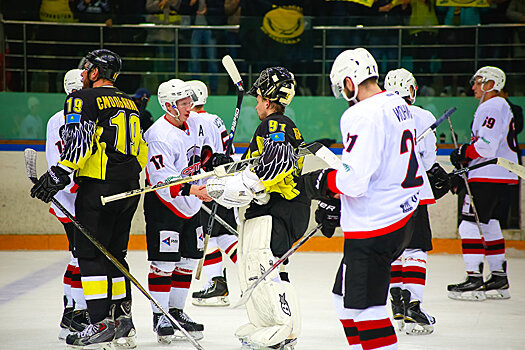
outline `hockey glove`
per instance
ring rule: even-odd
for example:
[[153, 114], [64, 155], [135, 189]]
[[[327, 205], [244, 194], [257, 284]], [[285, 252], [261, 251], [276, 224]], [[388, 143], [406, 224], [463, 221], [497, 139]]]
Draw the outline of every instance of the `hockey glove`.
[[439, 199], [445, 195], [450, 189], [450, 178], [446, 171], [438, 164], [440, 163], [435, 163], [427, 172], [428, 179], [435, 199]]
[[40, 199], [46, 203], [50, 202], [57, 192], [65, 188], [70, 182], [69, 172], [59, 166], [52, 166], [48, 171], [41, 176], [31, 190], [31, 197]]
[[221, 153], [213, 153], [211, 147], [207, 146], [202, 147], [201, 154], [201, 168], [207, 172], [212, 171], [216, 167], [221, 165], [230, 163], [234, 161], [232, 158]]
[[308, 173], [303, 175], [302, 178], [304, 182], [305, 191], [308, 197], [312, 199], [316, 199], [323, 200], [331, 198], [334, 194], [329, 190], [328, 185], [328, 180], [327, 180], [329, 172], [336, 171], [333, 169], [330, 168], [326, 169], [322, 169]]
[[465, 182], [462, 176], [460, 175], [455, 174], [450, 176], [450, 181], [449, 179], [450, 185], [450, 189], [451, 193], [456, 194], [457, 194], [467, 187], [465, 186]]
[[450, 159], [451, 163], [455, 166], [456, 169], [460, 169], [463, 167], [467, 166], [468, 164], [472, 159], [467, 156], [467, 148], [472, 145], [468, 144], [463, 144], [458, 148], [452, 151], [450, 155]]
[[318, 208], [315, 213], [315, 219], [317, 223], [322, 224], [321, 230], [322, 234], [328, 238], [332, 237], [334, 233], [336, 228], [340, 226], [341, 206], [340, 199], [331, 198], [327, 200], [318, 201]]

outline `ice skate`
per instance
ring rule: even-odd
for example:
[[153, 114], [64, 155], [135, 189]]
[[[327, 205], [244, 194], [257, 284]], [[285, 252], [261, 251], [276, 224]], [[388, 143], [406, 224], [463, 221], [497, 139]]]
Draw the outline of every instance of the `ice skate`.
[[123, 349], [132, 349], [136, 348], [136, 343], [135, 339], [136, 331], [132, 320], [131, 313], [131, 301], [126, 301], [121, 303], [120, 307], [123, 313], [115, 321], [115, 328], [116, 326], [114, 344], [116, 348]]
[[67, 298], [68, 297], [64, 296], [64, 307], [63, 314], [61, 319], [60, 326], [61, 329], [58, 338], [61, 340], [65, 340], [67, 336], [67, 335], [71, 334], [70, 326], [73, 315], [74, 307], [67, 307]]
[[416, 300], [409, 303], [410, 304], [406, 307], [404, 320], [405, 324], [405, 331], [407, 335], [427, 335], [433, 333], [434, 329], [433, 324], [435, 324], [435, 318], [429, 315], [421, 309], [420, 301]]
[[[185, 313], [180, 309], [174, 308], [170, 308], [169, 312], [179, 323], [195, 340], [199, 340], [203, 338], [203, 334], [204, 326], [201, 324], [195, 322]], [[177, 331], [175, 335], [175, 339], [180, 340], [186, 340], [186, 337], [180, 331], [176, 325], [173, 325], [174, 329]]]
[[404, 326], [404, 321], [405, 309], [401, 294], [402, 290], [398, 287], [394, 287], [390, 289], [390, 296], [391, 296], [390, 300], [394, 322], [395, 324], [396, 330], [401, 331]]
[[173, 341], [174, 337], [174, 329], [170, 321], [167, 316], [161, 313], [153, 313], [153, 330], [157, 335], [157, 339], [158, 343], [165, 344], [169, 344]]
[[510, 298], [508, 277], [506, 271], [506, 260], [503, 263], [503, 269], [499, 271], [492, 271], [490, 277], [484, 284], [485, 290], [485, 294], [487, 299], [508, 299]]
[[449, 298], [457, 300], [480, 301], [486, 301], [485, 288], [482, 275], [479, 273], [468, 273], [465, 281], [461, 283], [457, 284], [452, 284], [447, 286], [447, 290], [449, 291], [448, 296]]
[[112, 316], [106, 318], [102, 321], [95, 324], [90, 324], [81, 332], [79, 332], [68, 335], [66, 339], [67, 349], [86, 349], [109, 350], [114, 350], [113, 342], [115, 335], [115, 323]]
[[89, 315], [87, 310], [83, 309], [84, 310], [74, 310], [73, 312], [71, 321], [70, 326], [70, 331], [73, 332], [80, 332], [84, 330], [90, 323]]
[[192, 304], [198, 306], [230, 306], [228, 295], [229, 294], [227, 285], [226, 278], [221, 276], [217, 276], [212, 278], [212, 280], [200, 291], [192, 293]]

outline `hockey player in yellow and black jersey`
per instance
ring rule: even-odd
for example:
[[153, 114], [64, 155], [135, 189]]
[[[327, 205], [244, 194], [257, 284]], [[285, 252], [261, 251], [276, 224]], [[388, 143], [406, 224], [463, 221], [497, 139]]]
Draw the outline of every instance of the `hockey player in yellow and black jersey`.
[[[310, 207], [310, 200], [303, 192], [301, 183], [298, 179], [302, 169], [303, 158], [297, 157], [297, 149], [304, 141], [294, 122], [284, 115], [286, 106], [290, 103], [295, 94], [296, 83], [293, 74], [281, 66], [264, 69], [248, 93], [258, 98], [256, 108], [261, 123], [257, 129], [243, 158], [261, 156], [257, 166], [229, 179], [210, 179], [207, 185], [208, 194], [214, 198], [214, 192], [222, 194], [214, 199], [222, 205], [229, 206], [238, 199], [240, 203], [247, 192], [254, 199], [246, 210], [245, 219], [240, 229], [239, 247], [240, 255], [239, 266], [239, 280], [243, 291], [276, 261], [276, 257], [280, 257], [305, 233], [309, 221]], [[281, 346], [292, 346], [300, 332], [301, 322], [296, 295], [286, 273], [275, 271], [257, 287], [246, 305], [248, 316], [250, 322], [238, 328], [235, 334], [243, 344], [263, 349]], [[222, 191], [218, 191], [221, 187], [221, 182], [225, 183]]]
[[[102, 206], [100, 196], [123, 192], [139, 187], [139, 175], [147, 160], [148, 148], [142, 136], [138, 109], [131, 99], [113, 85], [120, 71], [122, 63], [118, 55], [108, 50], [95, 50], [84, 57], [79, 67], [83, 72], [84, 89], [68, 95], [64, 109], [66, 123], [62, 138], [65, 146], [59, 162], [42, 175], [31, 191], [31, 195], [49, 203], [55, 194], [69, 183], [69, 174], [75, 171], [75, 182], [79, 185], [75, 204], [76, 218], [107, 250], [127, 268], [126, 255], [131, 221], [137, 207], [139, 199], [135, 197]], [[83, 332], [70, 334], [66, 339], [67, 344], [80, 348], [113, 342], [133, 348], [135, 331], [131, 318], [131, 301], [130, 284], [109, 260], [77, 229], [74, 236], [74, 251], [78, 259], [84, 291], [91, 323]]]

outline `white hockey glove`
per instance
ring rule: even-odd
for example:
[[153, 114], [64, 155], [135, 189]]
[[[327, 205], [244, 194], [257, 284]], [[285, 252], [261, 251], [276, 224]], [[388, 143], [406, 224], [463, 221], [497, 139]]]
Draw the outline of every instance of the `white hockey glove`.
[[253, 193], [254, 199], [257, 204], [262, 205], [267, 204], [270, 198], [270, 196], [261, 180], [258, 177], [250, 168], [246, 168], [241, 174], [242, 181], [245, 186]]
[[253, 194], [242, 182], [239, 175], [234, 176], [229, 176], [209, 179], [206, 185], [206, 190], [209, 196], [213, 198], [217, 203], [229, 209], [233, 207], [240, 207], [248, 205], [254, 198]]

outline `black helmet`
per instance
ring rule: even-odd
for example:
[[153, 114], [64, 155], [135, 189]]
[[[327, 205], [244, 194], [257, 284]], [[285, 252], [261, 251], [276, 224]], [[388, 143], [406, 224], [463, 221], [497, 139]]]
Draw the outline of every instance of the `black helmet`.
[[253, 96], [261, 95], [264, 98], [277, 103], [283, 106], [287, 106], [291, 101], [295, 95], [295, 90], [296, 82], [294, 78], [294, 75], [285, 68], [281, 67], [271, 67], [262, 71], [250, 90], [247, 93]]
[[115, 82], [119, 74], [122, 67], [122, 62], [120, 57], [115, 53], [109, 50], [105, 49], [98, 49], [100, 50], [95, 50], [87, 54], [81, 61], [78, 68], [87, 70], [88, 72], [94, 68], [98, 68], [99, 72], [99, 79], [103, 78]]

